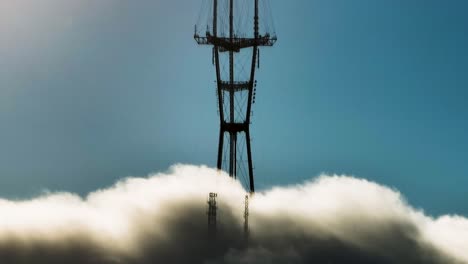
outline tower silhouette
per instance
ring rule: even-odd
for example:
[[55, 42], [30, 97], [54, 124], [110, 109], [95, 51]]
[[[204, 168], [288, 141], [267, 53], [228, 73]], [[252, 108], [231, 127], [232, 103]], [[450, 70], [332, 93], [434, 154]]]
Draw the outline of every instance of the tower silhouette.
[[228, 172], [231, 177], [240, 178], [244, 185], [252, 194], [255, 190], [251, 145], [250, 128], [252, 113], [252, 105], [255, 101], [257, 81], [255, 79], [256, 70], [260, 65], [260, 47], [274, 45], [277, 39], [272, 22], [268, 0], [204, 0], [198, 23], [195, 27], [194, 38], [199, 45], [207, 45], [212, 46], [212, 60], [216, 70], [216, 90], [220, 123], [219, 141], [217, 161], [217, 168]]

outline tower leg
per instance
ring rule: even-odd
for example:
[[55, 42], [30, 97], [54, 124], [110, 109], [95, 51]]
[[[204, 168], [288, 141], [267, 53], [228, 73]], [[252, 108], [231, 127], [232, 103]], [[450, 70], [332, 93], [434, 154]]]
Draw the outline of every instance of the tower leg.
[[219, 137], [218, 153], [217, 164], [217, 168], [218, 170], [222, 170], [223, 153], [224, 143], [224, 132], [221, 128], [220, 130]]
[[230, 155], [229, 166], [229, 175], [232, 177], [234, 177], [234, 161], [236, 158], [234, 154], [234, 147], [233, 132], [229, 132], [229, 151]]
[[251, 151], [250, 134], [249, 130], [248, 129], [245, 133], [246, 143], [247, 150], [248, 164], [249, 181], [250, 187], [250, 193], [254, 193], [255, 191], [254, 181], [253, 168], [252, 155]]
[[244, 207], [245, 205], [244, 214], [244, 236], [247, 242], [248, 240], [250, 231], [249, 228], [249, 196], [247, 195], [245, 196]]
[[234, 151], [234, 161], [233, 168], [234, 166], [233, 176], [236, 180], [237, 176], [237, 133], [234, 133], [233, 137], [234, 143], [233, 141]]

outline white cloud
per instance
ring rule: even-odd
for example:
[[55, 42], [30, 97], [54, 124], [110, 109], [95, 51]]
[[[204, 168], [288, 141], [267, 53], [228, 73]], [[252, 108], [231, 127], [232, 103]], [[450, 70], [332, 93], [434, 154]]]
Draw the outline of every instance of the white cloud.
[[[339, 263], [468, 263], [468, 220], [460, 216], [444, 216], [434, 219], [409, 206], [397, 191], [365, 180], [341, 176], [323, 176], [300, 185], [285, 187], [277, 187], [265, 192], [256, 194], [250, 200], [250, 238], [247, 244], [243, 234], [243, 201], [245, 193], [240, 184], [221, 172], [205, 167], [176, 165], [168, 172], [155, 175], [148, 178], [130, 178], [119, 182], [115, 186], [92, 193], [84, 199], [69, 193], [50, 194], [27, 201], [0, 200], [0, 257], [7, 263], [66, 263], [186, 263], [308, 263], [312, 261]], [[217, 192], [219, 196], [218, 228], [215, 239], [207, 233], [206, 200], [208, 192]]]

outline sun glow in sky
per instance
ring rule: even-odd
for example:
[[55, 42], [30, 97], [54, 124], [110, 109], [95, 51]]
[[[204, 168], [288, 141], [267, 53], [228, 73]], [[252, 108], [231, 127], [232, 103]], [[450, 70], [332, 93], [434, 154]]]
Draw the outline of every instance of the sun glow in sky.
[[[259, 188], [300, 182], [323, 172], [354, 175], [394, 187], [406, 195], [411, 203], [436, 215], [448, 213], [468, 214], [466, 200], [468, 141], [468, 110], [466, 102], [468, 82], [468, 34], [467, 1], [402, 1], [346, 0], [290, 1], [270, 0], [279, 41], [273, 49], [262, 49], [256, 100], [251, 130], [256, 182]], [[0, 167], [0, 197], [31, 197], [45, 189], [74, 191], [83, 194], [130, 175], [145, 175], [153, 171], [161, 171], [178, 162], [215, 166], [219, 125], [217, 116], [213, 69], [210, 50], [196, 45], [192, 36], [202, 1], [176, 0], [172, 1], [60, 0], [0, 1]]]

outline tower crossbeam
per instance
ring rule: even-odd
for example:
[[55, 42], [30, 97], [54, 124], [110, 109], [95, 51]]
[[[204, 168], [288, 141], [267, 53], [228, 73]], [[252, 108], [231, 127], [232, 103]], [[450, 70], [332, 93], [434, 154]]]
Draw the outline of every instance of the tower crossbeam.
[[197, 34], [194, 35], [194, 38], [199, 45], [214, 45], [220, 47], [220, 52], [226, 52], [228, 51], [239, 52], [241, 49], [246, 48], [265, 46], [272, 46], [276, 43], [277, 39], [276, 37], [271, 37], [268, 35], [264, 36], [260, 36], [257, 38], [245, 38], [235, 37], [231, 39], [227, 37], [217, 37], [211, 36], [210, 32], [206, 32], [206, 37], [202, 37]]

